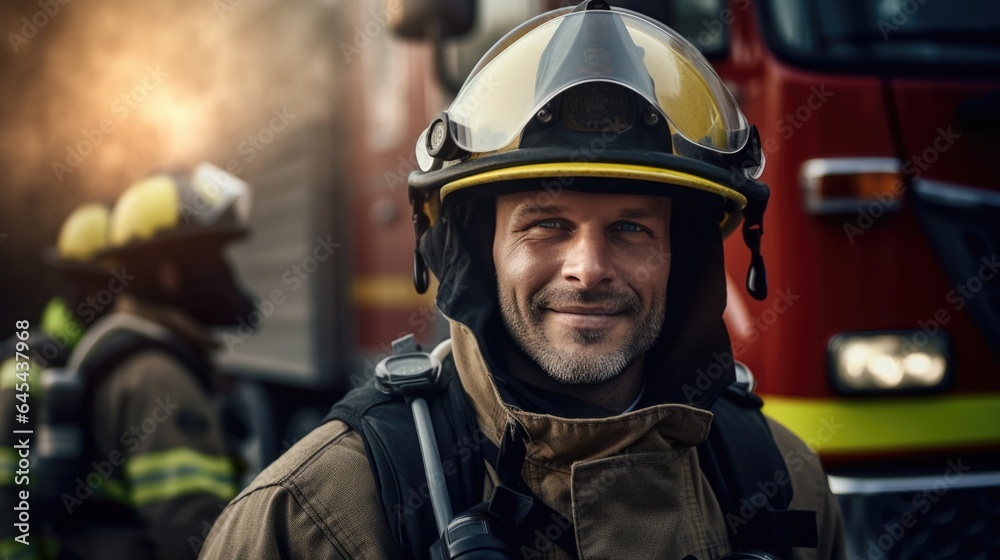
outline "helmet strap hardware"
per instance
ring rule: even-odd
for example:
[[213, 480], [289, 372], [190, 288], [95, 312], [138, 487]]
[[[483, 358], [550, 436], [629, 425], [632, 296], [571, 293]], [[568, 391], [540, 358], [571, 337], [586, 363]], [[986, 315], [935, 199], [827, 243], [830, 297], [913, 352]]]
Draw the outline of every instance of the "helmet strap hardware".
[[422, 294], [426, 293], [429, 287], [429, 272], [426, 264], [418, 249], [414, 249], [413, 278], [414, 286], [418, 294]]
[[413, 219], [415, 236], [415, 244], [412, 277], [415, 288], [419, 295], [426, 293], [429, 287], [429, 272], [426, 263], [419, 250], [419, 245], [421, 237], [430, 229], [430, 219], [421, 209], [423, 205], [419, 202], [418, 197], [423, 198], [424, 194], [411, 187], [409, 190], [409, 196], [411, 204], [414, 209]]
[[648, 127], [654, 127], [660, 122], [660, 118], [657, 112], [652, 107], [648, 107], [642, 114], [642, 123]]
[[763, 235], [763, 208], [758, 204], [751, 202], [746, 208], [744, 221], [742, 229], [745, 242], [751, 252], [751, 260], [747, 276], [746, 287], [749, 294], [755, 299], [762, 301], [767, 297], [768, 288], [764, 261], [761, 252], [761, 239]]
[[537, 120], [544, 124], [547, 124], [553, 121], [553, 117], [550, 104], [545, 104], [536, 114]]
[[442, 112], [433, 120], [428, 130], [426, 148], [428, 155], [434, 158], [449, 161], [455, 160], [468, 154], [468, 152], [459, 147], [455, 141], [451, 132], [451, 127], [450, 120], [446, 112]]

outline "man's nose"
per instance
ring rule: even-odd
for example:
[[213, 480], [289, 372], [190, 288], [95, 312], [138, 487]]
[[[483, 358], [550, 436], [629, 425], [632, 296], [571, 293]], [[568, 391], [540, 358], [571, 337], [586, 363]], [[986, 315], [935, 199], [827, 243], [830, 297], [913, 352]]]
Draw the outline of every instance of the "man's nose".
[[596, 231], [591, 228], [580, 228], [566, 247], [563, 255], [562, 272], [564, 278], [578, 287], [585, 290], [593, 288], [605, 281], [610, 282], [616, 278], [617, 274], [613, 264], [607, 240], [602, 231]]

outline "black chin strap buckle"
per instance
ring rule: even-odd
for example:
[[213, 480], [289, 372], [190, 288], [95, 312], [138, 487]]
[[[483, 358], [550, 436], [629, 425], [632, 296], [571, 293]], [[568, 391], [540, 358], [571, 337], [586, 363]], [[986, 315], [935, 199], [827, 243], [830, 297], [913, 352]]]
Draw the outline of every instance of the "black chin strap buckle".
[[751, 253], [751, 260], [747, 276], [746, 285], [748, 293], [754, 298], [761, 301], [767, 297], [768, 289], [765, 265], [760, 249], [763, 232], [763, 207], [751, 200], [745, 211], [744, 222], [742, 228], [744, 240]]
[[429, 271], [424, 259], [419, 250], [419, 246], [421, 238], [430, 228], [430, 220], [423, 210], [421, 201], [422, 195], [411, 187], [409, 193], [410, 202], [413, 208], [413, 219], [415, 235], [415, 241], [414, 258], [412, 276], [414, 286], [418, 294], [422, 294], [426, 293], [429, 287]]

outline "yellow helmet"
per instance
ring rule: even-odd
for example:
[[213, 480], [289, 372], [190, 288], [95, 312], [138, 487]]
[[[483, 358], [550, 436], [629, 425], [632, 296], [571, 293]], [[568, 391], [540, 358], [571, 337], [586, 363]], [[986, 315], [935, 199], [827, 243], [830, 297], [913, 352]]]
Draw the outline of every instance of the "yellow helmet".
[[110, 216], [107, 256], [120, 256], [134, 250], [144, 250], [156, 245], [196, 239], [203, 241], [211, 237], [222, 241], [245, 235], [251, 201], [249, 187], [242, 180], [209, 163], [201, 163], [189, 173], [162, 173], [143, 178], [130, 186], [119, 198]]
[[80, 274], [103, 274], [107, 268], [102, 265], [101, 253], [107, 248], [108, 236], [109, 209], [101, 204], [91, 203], [79, 206], [69, 214], [62, 224], [54, 247], [47, 249], [44, 254], [45, 261], [62, 271]]
[[[492, 48], [475, 67], [450, 107], [436, 117], [417, 141], [416, 155], [420, 169], [408, 176], [418, 242], [434, 226], [448, 197], [459, 192], [497, 193], [513, 189], [574, 189], [668, 195], [708, 201], [720, 208], [722, 234], [731, 233], [743, 219], [743, 237], [753, 253], [747, 284], [750, 294], [762, 300], [766, 295], [764, 268], [759, 250], [764, 211], [769, 197], [768, 186], [757, 180], [765, 164], [757, 129], [748, 123], [728, 89], [698, 50], [673, 30], [636, 12], [610, 7], [605, 1], [591, 0], [540, 15], [512, 31]], [[427, 272], [419, 249], [415, 256], [414, 280], [419, 292], [427, 288]]]
[[56, 244], [56, 253], [59, 259], [84, 263], [92, 261], [96, 255], [106, 248], [109, 214], [107, 207], [99, 204], [86, 204], [77, 208], [66, 218], [61, 227]]

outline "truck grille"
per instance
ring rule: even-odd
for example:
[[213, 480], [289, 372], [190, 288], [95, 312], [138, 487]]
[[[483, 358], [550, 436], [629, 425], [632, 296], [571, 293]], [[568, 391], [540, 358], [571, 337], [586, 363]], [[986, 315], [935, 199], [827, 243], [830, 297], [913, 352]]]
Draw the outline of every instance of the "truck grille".
[[[989, 486], [960, 487], [948, 484], [947, 478], [923, 479], [909, 489], [885, 492], [870, 492], [854, 488], [858, 493], [839, 493], [833, 477], [830, 486], [837, 492], [845, 523], [848, 545], [848, 558], [874, 560], [926, 560], [935, 559], [990, 560], [1000, 558], [1000, 484], [1000, 473], [977, 476], [978, 481], [986, 482]], [[964, 483], [973, 482], [966, 474]]]

